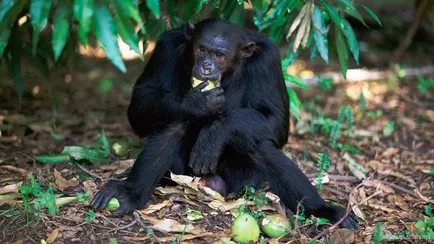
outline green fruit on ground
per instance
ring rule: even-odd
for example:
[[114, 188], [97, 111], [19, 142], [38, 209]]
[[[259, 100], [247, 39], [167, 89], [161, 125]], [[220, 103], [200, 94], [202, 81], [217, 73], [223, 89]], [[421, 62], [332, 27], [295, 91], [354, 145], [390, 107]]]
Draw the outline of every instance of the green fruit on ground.
[[233, 222], [231, 228], [232, 235], [234, 240], [240, 243], [248, 243], [251, 241], [255, 242], [258, 240], [260, 232], [259, 227], [257, 222], [253, 217], [249, 215], [244, 213], [237, 217]]
[[117, 141], [112, 144], [112, 148], [115, 154], [120, 157], [124, 157], [128, 155], [129, 146], [126, 140], [121, 140]]
[[279, 237], [287, 233], [292, 229], [289, 220], [284, 216], [280, 214], [272, 214], [274, 215], [269, 215], [263, 218], [261, 222], [261, 228], [264, 233], [269, 237], [274, 238]]
[[113, 197], [114, 198], [111, 198], [106, 207], [106, 209], [110, 210], [111, 211], [112, 211], [120, 207], [120, 203], [119, 203], [118, 199]]

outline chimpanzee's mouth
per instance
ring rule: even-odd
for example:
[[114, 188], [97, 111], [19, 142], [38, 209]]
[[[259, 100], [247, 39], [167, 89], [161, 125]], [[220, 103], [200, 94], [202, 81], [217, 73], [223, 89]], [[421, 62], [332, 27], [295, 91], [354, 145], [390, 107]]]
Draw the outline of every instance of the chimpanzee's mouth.
[[[218, 75], [218, 76], [211, 78], [213, 79], [206, 79], [208, 78], [199, 79], [198, 77], [194, 77], [193, 75], [192, 81], [193, 83], [197, 81], [194, 80], [198, 80], [202, 81], [202, 82], [199, 83], [201, 83], [204, 81], [207, 81], [213, 83], [214, 86], [217, 87], [221, 87], [221, 75]], [[198, 85], [197, 83], [196, 85]]]

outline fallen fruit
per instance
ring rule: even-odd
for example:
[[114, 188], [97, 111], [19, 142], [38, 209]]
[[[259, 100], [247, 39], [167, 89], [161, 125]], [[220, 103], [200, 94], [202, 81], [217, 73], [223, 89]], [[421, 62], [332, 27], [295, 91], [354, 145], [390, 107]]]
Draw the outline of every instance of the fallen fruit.
[[[212, 81], [208, 81], [208, 85], [200, 91], [202, 91], [202, 92], [210, 90], [216, 87], [214, 83]], [[194, 77], [193, 78], [192, 77], [193, 81], [193, 82], [192, 86], [195, 87], [202, 83], [203, 82], [205, 81], [203, 81], [198, 79]]]
[[261, 222], [261, 228], [264, 233], [269, 237], [274, 238], [279, 237], [290, 231], [292, 229], [289, 220], [284, 216], [280, 214], [272, 214], [274, 215], [269, 215], [263, 218]]
[[233, 222], [231, 228], [232, 235], [234, 240], [240, 243], [248, 243], [251, 241], [255, 242], [258, 240], [259, 236], [260, 233], [258, 224], [256, 220], [251, 216], [245, 213], [237, 217]]
[[113, 143], [112, 148], [115, 154], [120, 157], [124, 157], [128, 155], [129, 146], [127, 141], [125, 140], [120, 140]]
[[110, 199], [106, 207], [106, 209], [110, 210], [111, 211], [112, 211], [120, 207], [120, 203], [119, 203], [118, 199], [113, 197], [113, 198]]

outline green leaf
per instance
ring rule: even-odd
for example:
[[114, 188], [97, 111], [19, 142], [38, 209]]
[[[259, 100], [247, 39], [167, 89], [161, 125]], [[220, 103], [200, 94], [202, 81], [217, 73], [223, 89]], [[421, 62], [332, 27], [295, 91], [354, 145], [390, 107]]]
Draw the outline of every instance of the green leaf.
[[76, 160], [86, 160], [94, 164], [103, 164], [108, 163], [110, 159], [109, 157], [110, 155], [106, 151], [98, 149], [87, 149], [83, 147], [77, 146], [66, 146], [61, 153], [62, 154], [66, 154]]
[[284, 77], [285, 81], [287, 81], [295, 84], [303, 88], [310, 88], [310, 86], [303, 81], [303, 80], [296, 76], [286, 73], [284, 73]]
[[255, 10], [257, 10], [261, 11], [266, 10], [267, 4], [266, 0], [251, 0], [252, 5]]
[[0, 24], [0, 59], [3, 54], [4, 50], [7, 45], [9, 38], [9, 37], [11, 33], [11, 29]]
[[95, 6], [95, 10], [93, 22], [93, 28], [95, 35], [103, 48], [104, 48], [106, 53], [108, 57], [115, 65], [117, 67], [123, 72], [125, 72], [126, 68], [121, 56], [118, 45], [116, 32], [114, 26], [113, 20], [107, 7], [102, 3], [98, 2]]
[[117, 12], [122, 12], [121, 16], [128, 16], [135, 20], [137, 24], [138, 23], [141, 27], [143, 24], [143, 22], [138, 9], [136, 0], [112, 0], [114, 4], [116, 13]]
[[382, 25], [382, 24], [379, 18], [378, 17], [371, 9], [364, 5], [361, 6], [368, 12], [368, 13], [381, 27]]
[[18, 0], [4, 0], [0, 2], [0, 22], [3, 22], [3, 19], [11, 8], [18, 2], [20, 1]]
[[288, 66], [292, 64], [299, 54], [300, 50], [298, 48], [296, 52], [293, 51], [294, 39], [295, 38], [291, 37], [291, 40], [288, 45], [287, 51], [285, 57], [282, 61], [282, 69], [285, 70], [286, 70]]
[[354, 32], [351, 26], [347, 20], [344, 20], [345, 29], [347, 30], [344, 34], [346, 33], [345, 37], [346, 36], [350, 49], [357, 64], [359, 64], [359, 48], [357, 40]]
[[2, 1], [0, 4], [0, 57], [2, 56], [5, 49], [8, 43], [10, 35], [11, 35], [11, 28], [13, 23], [17, 17], [17, 16], [21, 11], [28, 1], [26, 0], [22, 0], [20, 1], [17, 0], [13, 1]]
[[240, 4], [242, 5], [237, 4], [229, 19], [228, 20], [234, 23], [239, 26], [243, 26], [244, 16], [244, 5]]
[[348, 67], [348, 50], [346, 44], [345, 39], [342, 33], [339, 28], [339, 27], [336, 26], [335, 35], [336, 44], [336, 48], [340, 65], [341, 69], [341, 71], [345, 79], [346, 79], [346, 75]]
[[129, 20], [127, 16], [124, 16], [122, 12], [117, 12], [114, 16], [114, 21], [120, 36], [121, 36], [122, 40], [134, 50], [139, 56], [143, 61], [143, 56], [139, 48], [139, 39], [136, 33], [132, 24]]
[[78, 35], [82, 44], [86, 45], [88, 41], [87, 37], [87, 33], [89, 32], [92, 21], [92, 19], [94, 11], [94, 0], [74, 0], [74, 6], [73, 4], [74, 14], [74, 18], [79, 22], [78, 29]]
[[149, 9], [150, 9], [157, 19], [161, 18], [160, 17], [160, 11], [159, 0], [146, 0], [146, 4]]
[[301, 102], [298, 97], [294, 90], [290, 87], [287, 86], [287, 91], [289, 98], [290, 105], [290, 109], [293, 114], [297, 119], [298, 120], [300, 120], [300, 116], [299, 111], [301, 104]]
[[170, 19], [170, 24], [172, 28], [176, 28], [181, 26], [183, 23], [181, 19], [179, 17], [178, 0], [168, 0], [167, 3], [167, 8]]
[[375, 244], [380, 244], [383, 239], [383, 224], [382, 222], [378, 222], [373, 234], [372, 238], [372, 242]]
[[53, 24], [53, 39], [52, 41], [55, 60], [57, 61], [65, 46], [68, 37], [70, 25], [70, 20], [72, 13], [72, 0], [62, 0], [57, 7], [54, 15]]
[[357, 19], [361, 22], [366, 26], [367, 26], [363, 19], [363, 18], [357, 10], [355, 6], [353, 5], [352, 1], [346, 0], [339, 0], [345, 7], [345, 11], [349, 14]]
[[325, 26], [321, 11], [318, 7], [314, 6], [313, 14], [312, 18], [314, 25], [313, 31], [313, 35], [315, 42], [317, 48], [323, 60], [327, 63], [328, 63], [329, 59], [328, 50], [328, 46], [326, 33], [328, 32], [327, 28]]
[[40, 32], [45, 26], [46, 25], [50, 9], [53, 3], [53, 0], [32, 0], [30, 4], [30, 5], [31, 22], [34, 27], [32, 41], [32, 48], [34, 56], [36, 53], [36, 49], [39, 38], [39, 34]]
[[70, 158], [68, 155], [60, 154], [49, 154], [45, 155], [39, 155], [35, 157], [36, 159], [37, 160], [44, 163], [58, 163], [65, 162], [70, 160]]

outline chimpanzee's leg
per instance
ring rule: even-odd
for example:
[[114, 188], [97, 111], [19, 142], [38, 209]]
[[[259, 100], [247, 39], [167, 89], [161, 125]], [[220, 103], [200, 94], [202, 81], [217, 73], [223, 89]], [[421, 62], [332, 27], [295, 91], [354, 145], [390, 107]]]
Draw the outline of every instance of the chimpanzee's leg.
[[186, 148], [184, 148], [185, 137], [187, 130], [188, 124], [179, 122], [171, 125], [164, 131], [158, 134], [152, 135], [145, 144], [142, 152], [138, 157], [125, 181], [120, 181], [114, 180], [107, 182], [104, 186], [95, 196], [91, 204], [95, 208], [104, 208], [112, 197], [116, 197], [120, 201], [120, 206], [113, 214], [118, 215], [127, 213], [136, 209], [140, 209], [144, 207], [157, 184], [168, 170], [172, 169], [179, 173], [183, 173], [187, 165], [189, 155]]
[[[305, 216], [315, 215], [314, 216], [326, 218], [333, 222], [337, 222], [345, 213], [345, 209], [339, 206], [333, 206], [326, 203], [320, 196], [309, 180], [293, 161], [287, 157], [271, 142], [262, 142], [254, 153], [247, 155], [248, 159], [235, 159], [239, 162], [222, 161], [225, 163], [218, 167], [222, 170], [219, 173], [228, 185], [231, 192], [237, 192], [243, 189], [246, 185], [253, 184], [255, 187], [267, 182], [272, 192], [279, 196], [284, 204], [294, 212], [297, 212], [297, 207], [300, 202], [304, 209]], [[357, 228], [357, 223], [352, 216], [348, 216], [341, 224], [342, 227], [352, 229]]]

